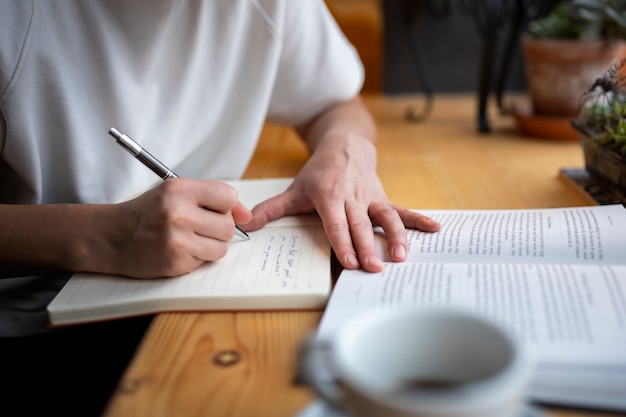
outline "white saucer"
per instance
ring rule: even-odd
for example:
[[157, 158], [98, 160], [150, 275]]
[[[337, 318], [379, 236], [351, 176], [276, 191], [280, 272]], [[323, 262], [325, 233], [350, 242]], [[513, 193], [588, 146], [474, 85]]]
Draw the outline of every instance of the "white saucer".
[[[329, 406], [324, 401], [318, 400], [309, 404], [294, 417], [346, 417], [343, 413]], [[546, 417], [546, 415], [537, 407], [530, 405], [526, 405], [521, 413], [520, 417]]]

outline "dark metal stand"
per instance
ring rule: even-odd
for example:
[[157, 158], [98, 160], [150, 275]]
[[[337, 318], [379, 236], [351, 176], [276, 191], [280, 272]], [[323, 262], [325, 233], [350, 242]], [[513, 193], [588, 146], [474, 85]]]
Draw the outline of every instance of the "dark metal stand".
[[[499, 110], [504, 113], [508, 112], [503, 103], [503, 95], [514, 50], [519, 44], [519, 38], [529, 21], [548, 12], [559, 0], [457, 0], [457, 4], [473, 15], [478, 30], [482, 39], [482, 44], [478, 98], [478, 131], [483, 132], [490, 132], [490, 126], [487, 116], [488, 97], [494, 81], [494, 68], [496, 64], [498, 40], [508, 33], [501, 63], [495, 81], [496, 97]], [[417, 75], [426, 95], [426, 104], [421, 113], [417, 113], [410, 108], [407, 112], [407, 120], [417, 122], [421, 121], [428, 117], [433, 102], [433, 90], [428, 79], [426, 68], [419, 46], [419, 41], [414, 34], [414, 26], [417, 21], [414, 2], [425, 2], [427, 10], [442, 13], [449, 13], [451, 9], [453, 0], [408, 0], [405, 4], [407, 8], [406, 13], [406, 29], [415, 69]]]
[[[421, 50], [420, 41], [415, 34], [415, 27], [420, 17], [420, 7], [418, 7], [418, 2], [411, 0], [405, 0], [402, 11], [400, 12], [404, 14], [404, 32], [407, 37], [407, 41], [414, 70], [425, 96], [425, 102], [420, 111], [416, 111], [413, 106], [409, 106], [406, 111], [405, 117], [408, 121], [416, 123], [426, 120], [432, 111], [434, 100], [434, 92], [428, 74]], [[443, 5], [444, 9], [438, 11], [446, 15], [449, 13], [449, 4], [447, 0], [441, 2], [436, 2]], [[431, 5], [429, 1], [427, 5]]]

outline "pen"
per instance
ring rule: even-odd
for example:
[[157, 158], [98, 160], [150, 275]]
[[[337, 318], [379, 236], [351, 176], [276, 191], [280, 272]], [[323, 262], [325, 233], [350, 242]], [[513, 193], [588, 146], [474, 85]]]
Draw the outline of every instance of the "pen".
[[[117, 142], [136, 158], [149, 168], [164, 180], [171, 178], [179, 178], [179, 176], [156, 158], [127, 135], [122, 133], [115, 128], [111, 128], [108, 133], [115, 138]], [[248, 241], [249, 237], [248, 234], [242, 230], [236, 225], [235, 233], [240, 237]]]

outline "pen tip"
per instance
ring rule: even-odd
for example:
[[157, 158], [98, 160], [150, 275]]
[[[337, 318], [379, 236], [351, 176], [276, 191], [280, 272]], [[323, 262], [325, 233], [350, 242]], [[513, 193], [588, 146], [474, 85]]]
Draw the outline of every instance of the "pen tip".
[[235, 229], [236, 234], [242, 238], [242, 239], [246, 240], [250, 240], [250, 238], [248, 234], [244, 231], [239, 228], [239, 226], [236, 226], [236, 231]]

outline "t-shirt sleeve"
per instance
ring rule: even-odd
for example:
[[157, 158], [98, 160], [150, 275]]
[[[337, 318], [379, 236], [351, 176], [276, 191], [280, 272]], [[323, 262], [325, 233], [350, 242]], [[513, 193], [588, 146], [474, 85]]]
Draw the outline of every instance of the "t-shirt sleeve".
[[333, 103], [350, 99], [359, 93], [364, 81], [364, 69], [356, 49], [348, 41], [322, 0], [286, 0], [284, 4], [283, 22], [281, 22], [283, 46], [277, 72], [277, 76], [272, 95], [268, 116], [268, 121], [277, 123], [300, 124], [309, 120]]
[[0, 36], [0, 151], [4, 148], [6, 137], [6, 123], [3, 108], [6, 98], [11, 92], [11, 82], [18, 65], [26, 40], [31, 18], [33, 11], [33, 5], [28, 1], [21, 1], [17, 2], [2, 2], [0, 5], [0, 26], [3, 34], [11, 33], [11, 36]]

